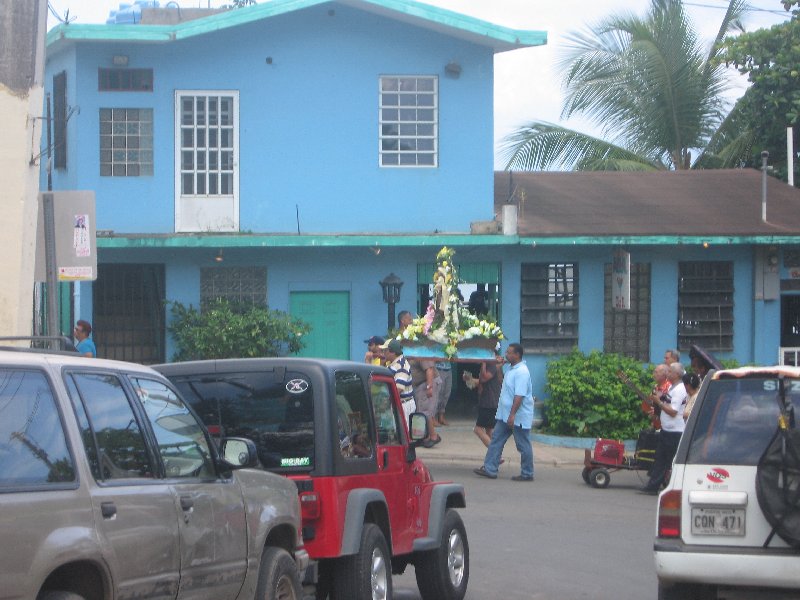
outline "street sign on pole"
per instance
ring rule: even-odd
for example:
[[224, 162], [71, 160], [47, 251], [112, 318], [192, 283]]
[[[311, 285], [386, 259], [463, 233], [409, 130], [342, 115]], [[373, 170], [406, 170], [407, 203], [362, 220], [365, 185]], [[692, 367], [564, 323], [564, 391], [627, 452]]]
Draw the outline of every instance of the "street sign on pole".
[[[39, 193], [39, 215], [37, 229], [37, 245], [35, 277], [36, 281], [44, 282], [48, 281], [48, 268], [53, 268], [54, 282], [92, 281], [97, 278], [97, 263], [95, 209], [95, 197], [93, 191], [55, 191]], [[51, 245], [54, 250], [52, 266], [47, 264], [46, 257]], [[48, 226], [48, 210], [52, 210], [53, 231], [49, 233]]]

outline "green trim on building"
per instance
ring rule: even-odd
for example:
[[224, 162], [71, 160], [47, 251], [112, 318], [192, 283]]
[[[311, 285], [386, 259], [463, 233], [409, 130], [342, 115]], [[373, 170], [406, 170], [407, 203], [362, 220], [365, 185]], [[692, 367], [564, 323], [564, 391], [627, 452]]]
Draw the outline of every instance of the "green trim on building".
[[[241, 9], [230, 10], [174, 25], [111, 24], [107, 25], [59, 25], [47, 33], [47, 47], [61, 40], [90, 41], [123, 41], [138, 42], [143, 41], [166, 42], [185, 39], [328, 3], [330, 0], [273, 0]], [[425, 21], [439, 28], [456, 30], [449, 35], [461, 35], [472, 42], [493, 48], [496, 53], [521, 48], [547, 44], [547, 33], [543, 31], [517, 30], [501, 26], [444, 9], [427, 5], [411, 0], [350, 0], [344, 4], [380, 14], [410, 22]]]
[[299, 247], [369, 247], [374, 248], [411, 247], [472, 246], [619, 246], [700, 245], [707, 244], [711, 246], [744, 245], [783, 245], [800, 243], [800, 236], [767, 236], [763, 235], [741, 236], [619, 236], [597, 237], [586, 236], [572, 237], [527, 237], [496, 235], [447, 234], [413, 235], [309, 235], [227, 234], [105, 234], [101, 232], [97, 238], [97, 247], [101, 249], [169, 248], [211, 248], [215, 249], [236, 248]]

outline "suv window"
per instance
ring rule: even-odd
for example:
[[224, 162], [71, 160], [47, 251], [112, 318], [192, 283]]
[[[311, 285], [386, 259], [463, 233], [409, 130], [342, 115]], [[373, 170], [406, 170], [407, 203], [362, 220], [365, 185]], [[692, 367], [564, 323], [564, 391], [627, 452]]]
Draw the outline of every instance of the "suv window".
[[143, 436], [138, 422], [119, 378], [111, 374], [83, 373], [70, 373], [68, 377], [68, 387], [78, 414], [82, 435], [94, 476], [98, 481], [131, 478], [154, 478], [154, 472]]
[[335, 376], [335, 390], [337, 410], [337, 425], [342, 456], [348, 459], [370, 458], [374, 453], [373, 434], [374, 428], [371, 422], [369, 403], [367, 398], [363, 381], [356, 373], [345, 371], [336, 371]]
[[204, 434], [199, 424], [188, 408], [176, 394], [161, 382], [142, 378], [130, 378], [138, 394], [150, 422], [158, 444], [158, 449], [168, 477], [191, 477], [212, 478], [216, 476], [210, 450]]
[[178, 376], [172, 380], [183, 397], [189, 402], [211, 432], [222, 437], [247, 437], [256, 444], [260, 461], [265, 468], [273, 469], [310, 470], [314, 465], [314, 427], [313, 418], [314, 392], [310, 378], [304, 373], [279, 369], [254, 372], [234, 372], [205, 376]]
[[[778, 380], [774, 378], [751, 378], [722, 379], [711, 381], [697, 417], [687, 457], [688, 464], [709, 464], [756, 465], [776, 430], [780, 411], [778, 395]], [[800, 407], [800, 381], [786, 381], [787, 400]]]
[[370, 385], [373, 402], [373, 406], [375, 413], [375, 422], [377, 433], [378, 443], [382, 445], [397, 445], [402, 444], [400, 420], [396, 407], [392, 401], [391, 396], [391, 390], [388, 383], [379, 381], [373, 381]]
[[0, 488], [75, 481], [74, 464], [66, 443], [63, 427], [50, 385], [43, 373], [25, 369], [0, 368]]

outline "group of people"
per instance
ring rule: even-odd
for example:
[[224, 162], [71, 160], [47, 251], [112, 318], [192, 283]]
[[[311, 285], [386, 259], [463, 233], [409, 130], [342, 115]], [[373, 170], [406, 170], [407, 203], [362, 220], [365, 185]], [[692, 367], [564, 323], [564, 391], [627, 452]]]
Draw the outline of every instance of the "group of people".
[[[473, 471], [478, 475], [492, 479], [497, 478], [500, 465], [504, 462], [502, 452], [509, 438], [513, 436], [521, 458], [521, 473], [512, 477], [513, 481], [534, 481], [534, 463], [530, 432], [533, 424], [534, 410], [531, 375], [523, 359], [524, 349], [519, 343], [511, 343], [505, 353], [505, 361], [497, 352], [495, 360], [481, 361], [476, 384], [478, 391], [478, 412], [474, 432], [487, 449], [483, 465]], [[385, 340], [382, 336], [373, 336], [364, 342], [369, 346], [364, 359], [367, 363], [387, 366], [393, 373], [403, 407], [406, 422], [410, 414], [417, 411], [425, 414], [428, 421], [428, 435], [422, 442], [423, 447], [431, 448], [441, 442], [441, 437], [435, 428], [448, 424], [445, 418], [445, 409], [453, 386], [452, 365], [449, 361], [409, 360], [404, 356], [402, 343], [396, 339]], [[413, 319], [410, 313], [403, 311], [397, 316], [401, 332]], [[465, 381], [474, 379], [471, 371], [465, 371], [463, 375]], [[509, 363], [504, 373], [502, 368], [504, 362]]]
[[655, 385], [648, 399], [650, 416], [653, 420], [658, 419], [660, 427], [653, 465], [649, 471], [647, 484], [639, 490], [644, 493], [656, 495], [663, 484], [677, 450], [685, 425], [693, 406], [703, 378], [710, 367], [697, 352], [690, 353], [693, 372], [688, 374], [680, 361], [680, 352], [674, 349], [665, 351], [664, 362], [656, 366], [653, 373]]

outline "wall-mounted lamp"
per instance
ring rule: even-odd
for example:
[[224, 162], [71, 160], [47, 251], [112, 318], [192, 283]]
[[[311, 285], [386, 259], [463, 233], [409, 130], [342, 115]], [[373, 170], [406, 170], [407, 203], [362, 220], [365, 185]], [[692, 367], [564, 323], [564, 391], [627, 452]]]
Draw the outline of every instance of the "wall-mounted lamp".
[[403, 282], [400, 278], [393, 273], [391, 273], [379, 282], [382, 289], [383, 299], [388, 305], [388, 329], [391, 330], [394, 325], [395, 313], [395, 304], [400, 300], [400, 292]]
[[218, 253], [215, 257], [214, 260], [219, 263], [223, 262], [224, 258], [222, 249], [220, 249]]
[[444, 68], [446, 76], [457, 79], [461, 75], [462, 68], [460, 64], [454, 61], [449, 61]]
[[705, 240], [702, 244], [703, 248], [707, 248], [706, 249], [709, 247], [709, 243], [706, 241]]
[[126, 55], [113, 55], [112, 62], [114, 66], [123, 67], [127, 67], [129, 63], [129, 57]]
[[374, 247], [370, 247], [371, 252], [376, 256], [380, 255], [380, 254], [382, 250], [379, 246], [372, 246]]

